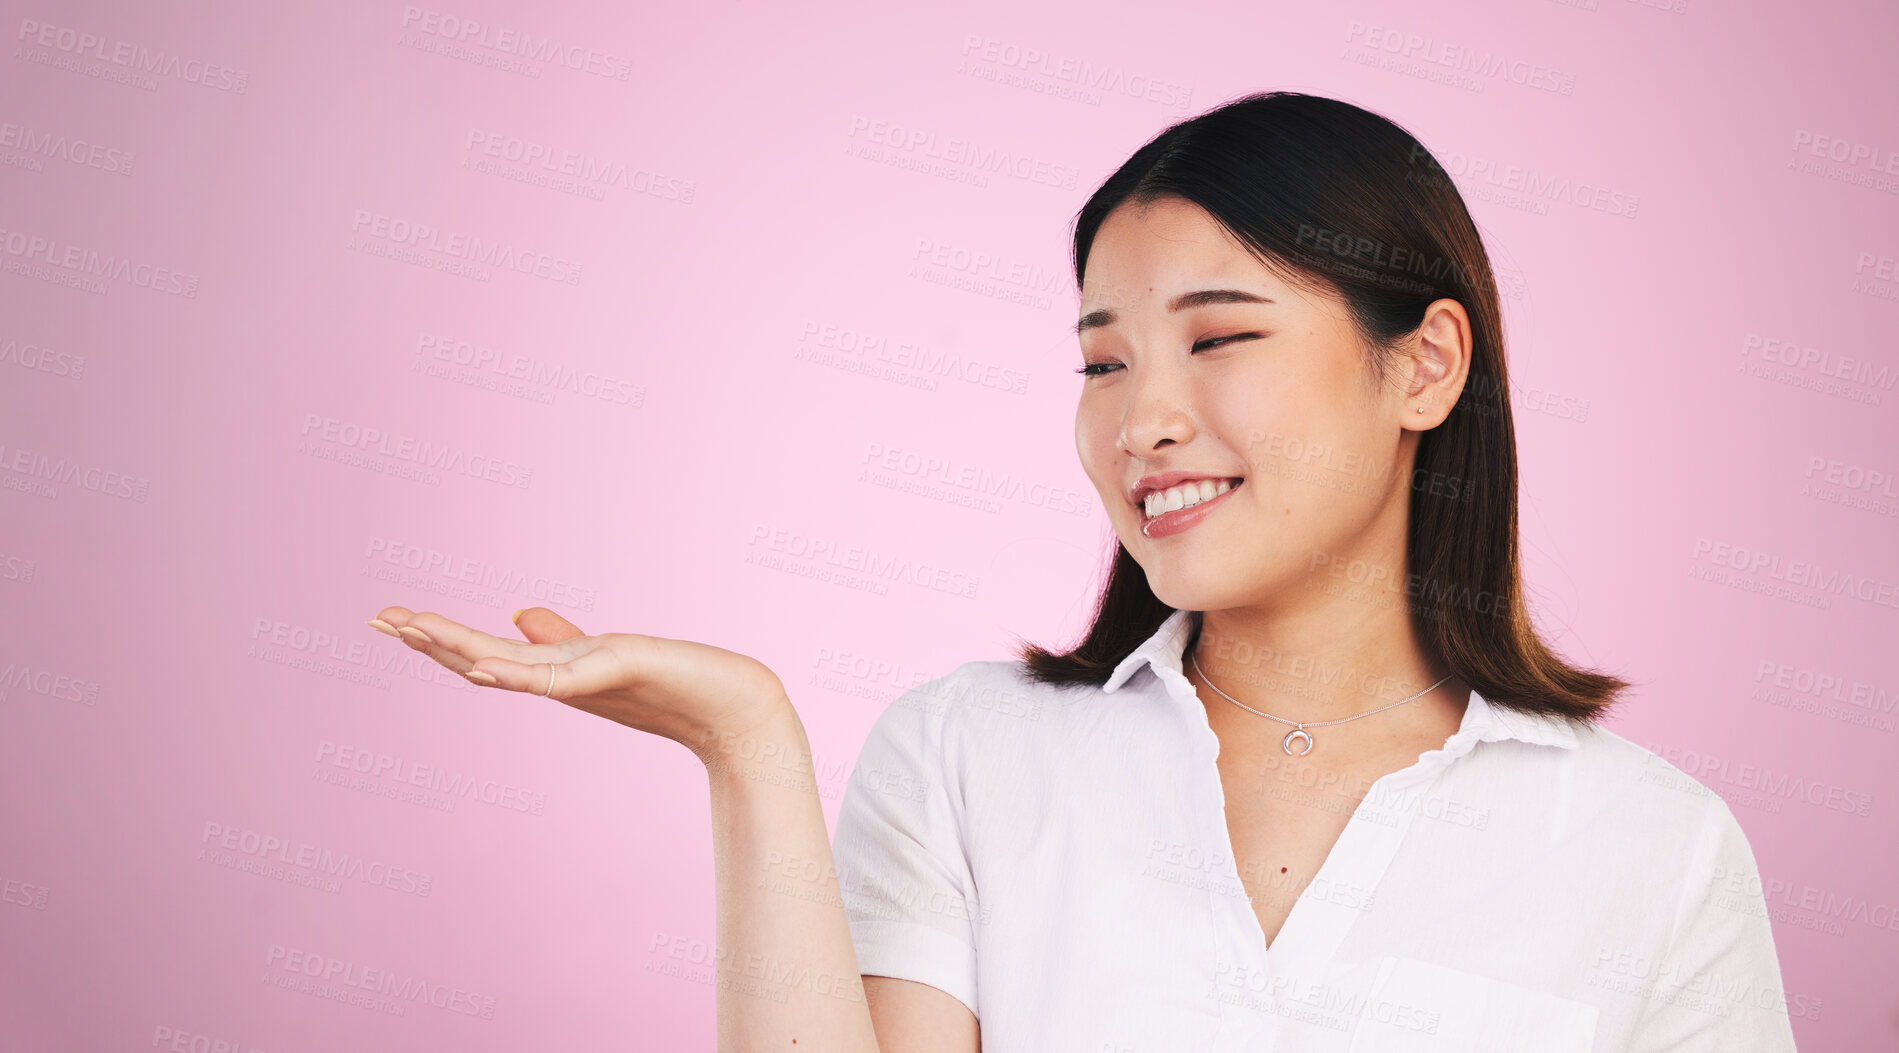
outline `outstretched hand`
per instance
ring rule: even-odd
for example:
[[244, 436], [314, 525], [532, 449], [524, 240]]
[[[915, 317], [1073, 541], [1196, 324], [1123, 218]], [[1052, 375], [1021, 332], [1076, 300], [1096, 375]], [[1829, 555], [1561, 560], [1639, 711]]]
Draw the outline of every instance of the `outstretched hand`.
[[624, 725], [680, 742], [705, 761], [722, 739], [747, 733], [791, 708], [782, 683], [768, 667], [751, 657], [702, 643], [629, 633], [589, 635], [560, 615], [542, 606], [517, 611], [514, 621], [525, 641], [488, 634], [433, 612], [413, 612], [399, 605], [385, 608], [368, 625], [400, 640], [475, 684], [548, 697]]

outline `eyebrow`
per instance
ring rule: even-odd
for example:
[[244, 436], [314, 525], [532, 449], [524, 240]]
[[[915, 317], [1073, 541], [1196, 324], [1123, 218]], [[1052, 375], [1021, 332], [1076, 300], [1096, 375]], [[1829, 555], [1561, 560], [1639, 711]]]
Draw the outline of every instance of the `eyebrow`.
[[[1220, 289], [1185, 293], [1175, 297], [1166, 305], [1169, 313], [1202, 306], [1218, 304], [1251, 303], [1272, 304], [1275, 300], [1240, 290]], [[1117, 319], [1116, 313], [1110, 309], [1103, 308], [1091, 312], [1083, 316], [1073, 328], [1077, 336], [1087, 330], [1112, 325]]]

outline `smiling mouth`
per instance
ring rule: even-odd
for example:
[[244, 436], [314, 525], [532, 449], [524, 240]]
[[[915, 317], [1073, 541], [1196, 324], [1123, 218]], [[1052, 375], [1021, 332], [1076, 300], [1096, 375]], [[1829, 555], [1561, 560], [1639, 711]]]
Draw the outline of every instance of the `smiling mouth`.
[[1170, 512], [1192, 507], [1213, 499], [1241, 485], [1244, 479], [1236, 477], [1223, 479], [1203, 479], [1181, 484], [1147, 495], [1143, 504], [1144, 520], [1148, 521]]

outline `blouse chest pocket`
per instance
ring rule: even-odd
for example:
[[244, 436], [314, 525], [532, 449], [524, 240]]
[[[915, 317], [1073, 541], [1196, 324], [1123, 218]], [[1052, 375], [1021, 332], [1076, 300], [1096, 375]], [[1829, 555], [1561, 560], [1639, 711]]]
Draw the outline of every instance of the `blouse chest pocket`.
[[1388, 956], [1384, 958], [1349, 1047], [1350, 1053], [1570, 1053], [1589, 1053], [1593, 1046], [1598, 1014], [1597, 1006], [1420, 959]]

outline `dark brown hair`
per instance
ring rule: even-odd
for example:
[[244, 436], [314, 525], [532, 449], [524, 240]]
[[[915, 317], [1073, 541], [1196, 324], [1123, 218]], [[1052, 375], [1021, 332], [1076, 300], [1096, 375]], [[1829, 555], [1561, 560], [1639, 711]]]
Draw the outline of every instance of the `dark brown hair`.
[[[1471, 320], [1473, 349], [1464, 391], [1446, 420], [1420, 436], [1413, 468], [1404, 582], [1413, 624], [1426, 651], [1494, 705], [1585, 722], [1597, 720], [1630, 684], [1618, 677], [1569, 665], [1541, 640], [1525, 605], [1519, 564], [1517, 467], [1498, 291], [1481, 237], [1450, 177], [1413, 135], [1384, 117], [1341, 101], [1292, 91], [1251, 94], [1167, 128], [1140, 148], [1096, 190], [1076, 216], [1072, 260], [1080, 289], [1092, 242], [1105, 218], [1119, 205], [1173, 195], [1200, 206], [1277, 275], [1344, 300], [1366, 347], [1368, 374], [1382, 380], [1430, 303], [1446, 297], [1463, 304]], [[1018, 653], [1030, 677], [1045, 684], [1099, 684], [1174, 611], [1154, 595], [1140, 566], [1119, 542], [1086, 638], [1065, 654], [1020, 642]], [[1419, 479], [1461, 481], [1460, 499], [1424, 498]], [[1200, 635], [1198, 614], [1188, 649]]]

